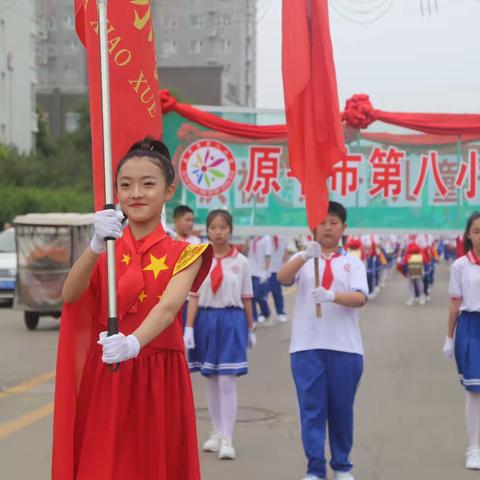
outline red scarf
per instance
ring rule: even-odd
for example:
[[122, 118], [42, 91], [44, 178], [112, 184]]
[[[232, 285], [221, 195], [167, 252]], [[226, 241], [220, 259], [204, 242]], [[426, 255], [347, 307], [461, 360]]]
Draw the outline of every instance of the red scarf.
[[276, 235], [273, 236], [275, 250], [278, 250], [279, 244], [279, 237]]
[[467, 257], [469, 261], [473, 264], [480, 266], [480, 258], [476, 256], [476, 255], [473, 250], [471, 250], [467, 253]]
[[236, 249], [232, 246], [229, 251], [225, 256], [221, 257], [216, 257], [216, 265], [212, 270], [210, 274], [211, 282], [211, 287], [214, 294], [219, 290], [223, 281], [222, 260], [232, 256], [236, 253]]
[[331, 266], [331, 263], [333, 259], [340, 256], [341, 255], [339, 252], [335, 252], [330, 258], [322, 257], [325, 261], [325, 267], [322, 280], [322, 287], [328, 290], [332, 286], [334, 278]]
[[263, 237], [255, 237], [255, 239], [253, 241], [253, 252], [256, 253], [256, 250], [257, 244], [261, 239]]

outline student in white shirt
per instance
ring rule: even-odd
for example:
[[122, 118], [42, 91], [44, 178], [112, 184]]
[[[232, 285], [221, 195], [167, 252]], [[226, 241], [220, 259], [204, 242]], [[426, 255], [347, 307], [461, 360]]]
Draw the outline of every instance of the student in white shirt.
[[201, 244], [200, 238], [192, 234], [194, 226], [194, 221], [195, 219], [193, 210], [189, 207], [185, 205], [179, 205], [174, 209], [173, 216], [173, 222], [174, 220], [176, 239], [182, 241], [194, 244]]
[[465, 255], [459, 258], [452, 264], [451, 271], [449, 293], [451, 300], [447, 335], [443, 350], [446, 357], [451, 358], [455, 356], [461, 384], [466, 388], [466, 397], [465, 414], [468, 442], [465, 465], [467, 469], [480, 469], [480, 210], [472, 214], [467, 222], [464, 238], [463, 248]]
[[[363, 348], [357, 310], [367, 302], [368, 288], [365, 268], [362, 261], [338, 246], [346, 227], [346, 209], [338, 202], [330, 202], [327, 217], [316, 229], [318, 243], [313, 241], [308, 244], [305, 251], [296, 255], [279, 270], [278, 279], [284, 285], [297, 283], [297, 294], [292, 321], [292, 334], [290, 348], [292, 373], [296, 387], [299, 406], [303, 446], [308, 462], [307, 475], [304, 480], [324, 480], [327, 476], [324, 450], [328, 425], [328, 430], [332, 459], [330, 463], [336, 480], [354, 480], [350, 472], [352, 465], [349, 457], [353, 442], [353, 408], [355, 396], [363, 369]], [[315, 288], [314, 257], [319, 258], [319, 270], [322, 286]], [[322, 311], [321, 319], [316, 316], [316, 307], [320, 303]]]
[[286, 322], [287, 318], [284, 307], [284, 299], [281, 285], [278, 281], [277, 274], [282, 265], [287, 261], [289, 254], [287, 249], [288, 243], [287, 239], [281, 236], [273, 235], [272, 238], [271, 257], [270, 266], [271, 275], [269, 281], [269, 290], [272, 294], [273, 298], [278, 321], [282, 322]]
[[[263, 236], [258, 236], [248, 239], [246, 245], [247, 253], [247, 257], [249, 261], [251, 270], [254, 296], [253, 303], [253, 311], [254, 321], [262, 323], [269, 319], [270, 315], [270, 310], [266, 298], [268, 294], [270, 271], [270, 266], [272, 250], [272, 240], [268, 234]], [[257, 312], [257, 303], [260, 310], [260, 316]]]
[[185, 345], [189, 352], [189, 365], [192, 372], [199, 371], [205, 377], [208, 409], [213, 428], [211, 436], [203, 445], [203, 451], [218, 452], [220, 459], [235, 459], [235, 452], [232, 442], [233, 433], [237, 412], [237, 402], [236, 377], [248, 373], [247, 354], [247, 347], [254, 348], [256, 341], [252, 310], [252, 301], [253, 293], [249, 262], [238, 250], [230, 245], [233, 223], [231, 215], [225, 210], [212, 210], [207, 217], [207, 234], [213, 246], [214, 258], [210, 272], [197, 294], [191, 293], [188, 307], [187, 324], [184, 334]]

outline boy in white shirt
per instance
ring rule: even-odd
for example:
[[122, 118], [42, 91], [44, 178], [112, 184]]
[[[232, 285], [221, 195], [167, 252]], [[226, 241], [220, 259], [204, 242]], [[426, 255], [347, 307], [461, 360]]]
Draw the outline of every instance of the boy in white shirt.
[[[297, 298], [292, 320], [292, 334], [290, 348], [292, 374], [295, 382], [299, 405], [303, 445], [308, 462], [307, 476], [303, 480], [324, 480], [327, 476], [324, 450], [328, 423], [329, 440], [332, 457], [330, 464], [335, 473], [334, 480], [354, 480], [350, 472], [352, 466], [349, 457], [353, 442], [353, 408], [355, 396], [363, 369], [363, 349], [357, 309], [366, 303], [368, 296], [368, 286], [365, 267], [362, 261], [338, 247], [346, 226], [346, 209], [338, 202], [330, 202], [327, 218], [316, 229], [318, 243], [314, 241], [308, 243], [306, 250], [296, 255], [279, 270], [278, 279], [285, 286], [297, 282]], [[322, 286], [315, 288], [314, 257], [319, 258], [319, 271]], [[315, 306], [321, 303], [322, 316], [318, 319]]]
[[286, 322], [287, 318], [284, 307], [284, 299], [281, 285], [278, 281], [277, 274], [283, 263], [287, 260], [289, 255], [288, 246], [288, 242], [286, 238], [278, 235], [272, 235], [272, 247], [270, 267], [271, 274], [269, 280], [269, 290], [272, 294], [278, 321], [282, 322]]
[[[270, 277], [270, 265], [272, 250], [272, 241], [269, 235], [254, 237], [248, 240], [246, 245], [247, 251], [247, 255], [250, 265], [254, 295], [253, 308], [254, 322], [264, 323], [270, 316], [270, 309], [266, 299], [268, 292], [268, 281]], [[257, 303], [260, 310], [260, 316], [257, 312]]]
[[173, 218], [175, 228], [176, 240], [183, 241], [194, 244], [200, 244], [201, 242], [199, 237], [193, 235], [194, 221], [195, 219], [193, 210], [189, 207], [185, 205], [179, 205], [174, 209]]

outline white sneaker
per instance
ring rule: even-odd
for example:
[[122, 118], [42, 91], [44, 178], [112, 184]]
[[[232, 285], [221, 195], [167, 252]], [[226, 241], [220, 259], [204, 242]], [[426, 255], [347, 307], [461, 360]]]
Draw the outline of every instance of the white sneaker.
[[232, 440], [229, 438], [222, 438], [221, 441], [219, 454], [219, 458], [222, 459], [227, 459], [232, 460], [236, 458], [235, 451], [235, 450], [232, 444]]
[[260, 323], [264, 323], [266, 321], [266, 317], [262, 315], [260, 315], [257, 320], [259, 324]]
[[480, 449], [475, 447], [470, 447], [472, 448], [467, 449], [465, 466], [467, 469], [480, 470]]
[[284, 314], [281, 314], [277, 315], [277, 317], [278, 321], [283, 323], [287, 322], [287, 316]]
[[425, 296], [422, 295], [419, 299], [418, 302], [419, 305], [422, 306], [426, 304], [426, 301]]
[[309, 474], [302, 479], [303, 480], [327, 480], [324, 478], [313, 475]]
[[355, 480], [353, 476], [348, 472], [341, 472], [337, 471], [335, 472], [334, 473], [334, 480]]
[[212, 431], [212, 432], [209, 439], [203, 444], [203, 451], [206, 452], [217, 452], [220, 450], [221, 442], [221, 433], [217, 431]]
[[407, 306], [413, 306], [415, 303], [415, 299], [413, 298], [409, 298], [406, 303]]

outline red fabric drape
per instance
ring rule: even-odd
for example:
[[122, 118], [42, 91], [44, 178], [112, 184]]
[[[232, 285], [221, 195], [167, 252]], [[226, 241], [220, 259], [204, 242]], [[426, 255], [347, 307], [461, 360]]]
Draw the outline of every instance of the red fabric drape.
[[166, 113], [173, 111], [187, 119], [205, 127], [224, 133], [244, 138], [257, 139], [266, 139], [282, 137], [286, 137], [286, 125], [277, 125], [263, 126], [248, 124], [226, 120], [218, 116], [208, 112], [204, 112], [188, 104], [178, 103], [175, 98], [171, 96], [168, 90], [161, 90], [160, 95], [162, 106], [162, 111]]
[[378, 121], [434, 135], [467, 135], [480, 136], [480, 115], [470, 114], [423, 113], [417, 113], [389, 112], [373, 108], [368, 95], [362, 94], [355, 94], [347, 102], [341, 119], [349, 126], [356, 129], [364, 129], [374, 122]]
[[[160, 138], [162, 133], [162, 121], [150, 7], [148, 2], [144, 5], [139, 2], [108, 2], [108, 38], [110, 81], [110, 100], [113, 171], [120, 159], [132, 144], [148, 135]], [[95, 210], [101, 209], [104, 203], [104, 178], [101, 87], [97, 5], [95, 1], [75, 0], [76, 27], [78, 36], [86, 48], [87, 52], [92, 139], [92, 148]]]
[[[395, 145], [444, 145], [456, 143], [460, 134], [463, 142], [480, 140], [480, 115], [405, 113], [386, 112], [374, 109], [369, 100], [367, 95], [354, 95], [348, 102], [342, 117], [345, 126], [355, 129], [364, 129], [376, 120], [422, 131], [428, 135], [399, 135], [384, 133], [377, 133], [361, 132], [361, 136], [365, 139]], [[160, 95], [163, 113], [174, 112], [193, 122], [216, 131], [221, 140], [222, 134], [240, 138], [258, 140], [284, 140], [287, 135], [287, 125], [253, 125], [230, 121], [208, 112], [204, 112], [188, 104], [180, 103], [166, 90], [161, 90]], [[361, 97], [363, 101], [358, 101], [357, 97]], [[223, 137], [227, 142], [229, 137]]]
[[[454, 145], [458, 142], [459, 138], [458, 136], [448, 135], [416, 134], [405, 135], [399, 134], [393, 134], [381, 132], [376, 133], [364, 132], [360, 132], [360, 138], [370, 141], [389, 145], [406, 146], [435, 146]], [[461, 137], [461, 142], [471, 142], [480, 140], [480, 135], [466, 135]]]
[[305, 196], [308, 222], [311, 229], [319, 225], [327, 213], [328, 201], [327, 179], [331, 174], [332, 166], [345, 156], [344, 138], [340, 115], [335, 71], [329, 26], [328, 3], [324, 0], [283, 0], [283, 19], [282, 66], [288, 134], [289, 156], [290, 166], [294, 174], [300, 182]]
[[375, 110], [376, 120], [429, 134], [440, 135], [480, 135], [480, 115], [468, 114], [420, 113], [398, 113]]

